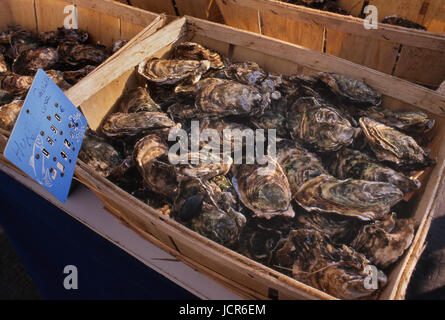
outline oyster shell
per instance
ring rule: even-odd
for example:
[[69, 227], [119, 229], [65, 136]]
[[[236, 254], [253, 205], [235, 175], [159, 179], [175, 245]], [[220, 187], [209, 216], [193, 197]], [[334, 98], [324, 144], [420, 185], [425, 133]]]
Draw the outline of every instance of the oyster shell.
[[304, 229], [308, 230], [310, 229], [318, 231], [328, 238], [329, 241], [335, 244], [341, 245], [342, 244], [348, 244], [357, 236], [358, 232], [363, 224], [363, 222], [354, 218], [337, 215], [332, 215], [327, 213], [317, 212], [308, 212], [300, 209], [296, 216], [296, 224], [298, 229]]
[[13, 101], [14, 97], [7, 91], [0, 89], [0, 106], [7, 104]]
[[401, 17], [397, 15], [390, 15], [392, 16], [387, 16], [382, 20], [382, 24], [383, 23], [410, 28], [426, 31], [427, 30], [425, 26], [419, 24], [405, 18]]
[[274, 254], [280, 242], [287, 238], [294, 225], [293, 219], [286, 217], [274, 217], [268, 220], [266, 219], [256, 218], [250, 219], [247, 223], [240, 236], [239, 242], [240, 252], [250, 258], [266, 265], [271, 265]]
[[[331, 245], [327, 240], [323, 234], [318, 231], [312, 230], [299, 229], [290, 232], [289, 237], [283, 244], [281, 248], [276, 252], [276, 265], [280, 271], [284, 270], [295, 279], [313, 287], [317, 288], [329, 294], [341, 299], [357, 299], [369, 297], [377, 292], [373, 289], [366, 289], [364, 285], [365, 281], [368, 276], [366, 269], [371, 263], [364, 255], [357, 252], [345, 245], [337, 248]], [[378, 270], [379, 289], [386, 285], [387, 278], [383, 272]]]
[[83, 78], [93, 71], [96, 67], [91, 65], [86, 65], [86, 66], [78, 70], [72, 71], [64, 71], [63, 74], [64, 79], [71, 84], [74, 85], [78, 82]]
[[155, 58], [150, 58], [139, 65], [138, 72], [144, 77], [150, 81], [160, 84], [175, 84], [186, 79], [191, 79], [193, 84], [194, 83], [198, 82], [202, 74], [206, 72], [210, 67], [210, 62], [207, 60], [195, 61], [197, 60], [170, 60]]
[[216, 52], [209, 49], [205, 48], [199, 44], [192, 42], [184, 42], [175, 47], [173, 51], [173, 56], [175, 59], [188, 60], [199, 60], [197, 61], [208, 60], [210, 63], [210, 67], [214, 69], [220, 69], [224, 67], [224, 64], [220, 55]]
[[291, 203], [292, 197], [288, 181], [283, 171], [278, 163], [267, 155], [266, 158], [272, 166], [253, 164], [252, 165], [246, 164], [238, 165], [234, 166], [234, 172], [232, 181], [239, 198], [244, 205], [252, 211], [255, 217], [262, 217], [268, 219], [277, 216], [281, 216], [294, 217], [294, 212]]
[[98, 136], [94, 133], [89, 130], [85, 134], [82, 146], [79, 152], [79, 159], [91, 167], [97, 172], [104, 177], [108, 177], [113, 170], [118, 166], [119, 166], [122, 161], [121, 155], [119, 153], [113, 146], [108, 143], [102, 138]]
[[28, 76], [20, 75], [12, 73], [5, 73], [0, 75], [0, 89], [4, 90], [8, 92], [12, 95], [18, 97], [25, 95], [31, 87], [33, 80], [33, 76]]
[[426, 113], [419, 111], [394, 111], [386, 108], [378, 107], [372, 107], [365, 110], [360, 111], [361, 116], [367, 117], [382, 123], [388, 126], [393, 127], [404, 132], [411, 133], [424, 133], [430, 130], [435, 124], [435, 120], [430, 118]]
[[4, 55], [0, 52], [0, 73], [5, 73], [9, 71], [9, 66], [5, 59]]
[[270, 99], [268, 94], [262, 95], [258, 90], [253, 87], [241, 84], [234, 81], [214, 78], [209, 78], [199, 81], [197, 84], [189, 86], [178, 86], [175, 90], [176, 93], [195, 95], [195, 105], [186, 107], [185, 110], [189, 110], [188, 112], [176, 112], [175, 117], [182, 118], [191, 114], [190, 110], [195, 109], [194, 117], [198, 119], [207, 118], [219, 118], [232, 115], [235, 116], [259, 115], [263, 113], [265, 108], [270, 105]]
[[59, 27], [56, 31], [41, 32], [39, 35], [39, 41], [46, 45], [57, 46], [61, 43], [66, 42], [80, 43], [80, 44], [88, 42], [89, 36], [87, 32], [79, 29], [67, 29], [63, 27]]
[[33, 75], [40, 69], [48, 70], [54, 67], [58, 63], [59, 57], [57, 52], [54, 48], [48, 47], [42, 47], [30, 49], [21, 53], [14, 62], [12, 66], [12, 69], [14, 73], [25, 75]]
[[22, 107], [24, 103], [24, 100], [15, 100], [11, 102], [11, 103], [0, 106], [0, 128], [8, 131], [12, 130], [19, 115]]
[[371, 148], [380, 161], [387, 161], [394, 164], [399, 167], [406, 170], [415, 169], [422, 169], [434, 164], [433, 160], [429, 158], [425, 151], [417, 143], [413, 138], [400, 132], [393, 128], [366, 117], [362, 117], [359, 121], [364, 133]]
[[381, 96], [370, 87], [363, 82], [348, 76], [340, 74], [323, 72], [319, 74], [318, 78], [327, 86], [329, 87], [331, 91], [344, 99], [349, 102], [369, 106], [379, 106], [382, 100]]
[[160, 106], [155, 103], [150, 96], [146, 89], [142, 87], [138, 87], [125, 94], [122, 98], [120, 104], [120, 110], [124, 113], [129, 113], [145, 111], [148, 112], [162, 112]]
[[387, 182], [396, 186], [405, 193], [408, 193], [418, 189], [421, 183], [417, 180], [413, 180], [406, 176], [390, 168], [384, 166], [374, 161], [367, 155], [358, 151], [345, 148], [336, 153], [332, 158], [330, 162], [330, 170], [335, 176], [341, 179], [345, 179], [349, 178], [373, 181]]
[[321, 9], [325, 11], [331, 12], [344, 15], [349, 15], [349, 13], [340, 7], [340, 5], [334, 1], [326, 1], [323, 5]]
[[246, 217], [235, 209], [236, 201], [231, 193], [222, 191], [215, 183], [207, 181], [199, 184], [196, 180], [188, 181], [182, 183], [182, 188], [185, 192], [181, 192], [182, 202], [181, 199], [177, 205], [180, 209], [176, 217], [177, 220], [196, 232], [216, 242], [226, 246], [231, 247], [237, 244], [239, 236], [246, 223]]
[[309, 152], [297, 143], [290, 140], [281, 139], [277, 141], [277, 160], [284, 172], [288, 180], [293, 195], [297, 194], [301, 187], [309, 180], [324, 174], [327, 174], [320, 159], [314, 154]]
[[395, 213], [386, 217], [381, 221], [377, 221], [371, 224], [366, 225], [361, 228], [356, 237], [351, 243], [351, 247], [367, 256], [372, 263], [383, 269], [386, 268], [395, 262], [402, 256], [404, 252], [412, 243], [414, 236], [414, 222], [410, 219], [396, 219]]
[[267, 108], [261, 116], [255, 117], [250, 120], [255, 127], [259, 129], [268, 130], [272, 130], [272, 129], [276, 130], [277, 137], [284, 137], [284, 138], [289, 136], [289, 132], [286, 127], [286, 115], [275, 108]]
[[326, 175], [322, 175], [308, 180], [295, 195], [295, 199], [300, 206], [309, 211], [333, 212], [348, 216], [356, 217], [362, 220], [373, 220], [380, 219], [390, 211], [391, 207], [400, 201], [404, 195], [398, 188], [391, 184], [380, 182], [373, 182], [361, 180], [339, 180], [333, 177]]
[[299, 98], [288, 110], [286, 115], [287, 121], [287, 126], [290, 131], [293, 138], [302, 141], [316, 150], [322, 152], [337, 151], [343, 147], [351, 145], [358, 132], [356, 128], [352, 127], [351, 123], [336, 109], [328, 105], [322, 104], [313, 97]]
[[157, 135], [151, 134], [139, 140], [135, 145], [133, 157], [136, 163], [137, 167], [143, 178], [145, 186], [150, 190], [156, 193], [164, 196], [173, 201], [178, 195], [178, 183], [174, 166], [161, 159], [168, 151], [168, 147], [165, 143], [162, 138]]
[[49, 70], [45, 72], [48, 76], [50, 78], [64, 91], [69, 89], [70, 87], [71, 89], [71, 85], [65, 81], [63, 74], [61, 71], [53, 70]]
[[9, 57], [14, 60], [24, 52], [28, 50], [33, 49], [38, 47], [38, 43], [36, 37], [35, 39], [31, 32], [23, 29], [19, 29], [10, 34], [9, 39], [10, 48], [8, 52]]
[[160, 112], [150, 112], [142, 111], [144, 112], [132, 113], [122, 113], [118, 112], [113, 114], [106, 119], [102, 127], [102, 131], [105, 136], [110, 137], [135, 136], [152, 131], [162, 129], [168, 129], [174, 127], [175, 123], [169, 118], [167, 114]]
[[112, 49], [112, 53], [115, 53], [125, 46], [128, 42], [127, 40], [118, 40], [113, 44]]
[[57, 48], [59, 56], [60, 62], [66, 65], [68, 69], [74, 68], [79, 69], [88, 65], [99, 65], [107, 59], [109, 55], [107, 51], [106, 47], [97, 45], [83, 44], [78, 43], [74, 42], [62, 42]]

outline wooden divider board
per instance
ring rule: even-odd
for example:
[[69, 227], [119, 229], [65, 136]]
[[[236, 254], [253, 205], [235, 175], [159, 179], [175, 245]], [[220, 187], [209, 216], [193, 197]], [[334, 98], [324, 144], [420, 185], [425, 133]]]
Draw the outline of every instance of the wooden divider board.
[[427, 29], [429, 31], [438, 33], [445, 34], [445, 1], [441, 0], [432, 0], [429, 5], [427, 12], [424, 17], [423, 24]]
[[131, 5], [151, 12], [160, 13], [164, 13], [170, 15], [176, 15], [176, 12], [172, 2], [169, 0], [121, 0], [121, 2], [126, 2]]
[[225, 1], [226, 0], [215, 0], [223, 17], [226, 24], [233, 27], [243, 30], [259, 33], [261, 33], [259, 14], [257, 10]]
[[[34, 8], [34, 0], [0, 0], [0, 28], [4, 29], [9, 26], [19, 24], [24, 28], [33, 32], [37, 32], [36, 18]], [[17, 10], [16, 7], [27, 8], [27, 10]]]

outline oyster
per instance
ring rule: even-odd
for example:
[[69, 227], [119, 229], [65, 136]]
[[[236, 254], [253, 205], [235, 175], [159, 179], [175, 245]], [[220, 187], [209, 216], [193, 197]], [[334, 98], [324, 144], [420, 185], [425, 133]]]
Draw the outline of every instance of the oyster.
[[138, 87], [125, 94], [122, 98], [120, 104], [120, 110], [124, 113], [129, 113], [145, 111], [148, 112], [162, 112], [160, 106], [155, 103], [150, 96], [146, 89], [142, 87]]
[[329, 87], [331, 91], [344, 99], [349, 102], [369, 106], [379, 106], [382, 100], [381, 96], [370, 87], [363, 82], [345, 75], [333, 73], [328, 73], [324, 72], [319, 74], [318, 78], [327, 86]]
[[324, 174], [327, 174], [320, 159], [316, 155], [309, 152], [297, 143], [293, 141], [283, 139], [277, 140], [277, 160], [288, 179], [292, 195], [295, 195], [305, 183], [309, 180]]
[[154, 134], [150, 134], [139, 140], [135, 145], [133, 157], [136, 163], [137, 167], [143, 178], [145, 186], [150, 190], [156, 193], [164, 196], [173, 201], [178, 195], [178, 183], [174, 166], [163, 159], [168, 151], [168, 147], [162, 139], [162, 138]]
[[294, 217], [294, 212], [291, 203], [292, 197], [288, 181], [283, 171], [278, 163], [267, 155], [266, 157], [270, 165], [246, 164], [238, 165], [234, 166], [234, 173], [232, 181], [239, 198], [245, 206], [253, 212], [254, 216], [269, 219], [276, 216], [283, 216]]
[[183, 80], [192, 78], [192, 83], [198, 82], [202, 74], [206, 72], [210, 67], [210, 62], [207, 60], [195, 61], [197, 60], [170, 60], [155, 58], [150, 58], [140, 64], [138, 70], [139, 74], [140, 74], [150, 81], [160, 84], [175, 84]]
[[421, 183], [417, 180], [413, 180], [406, 176], [390, 168], [384, 166], [374, 161], [367, 155], [358, 151], [345, 148], [336, 153], [332, 158], [330, 162], [330, 170], [335, 176], [341, 179], [353, 178], [354, 179], [360, 179], [370, 181], [388, 182], [396, 186], [405, 193], [408, 193], [418, 189]]
[[[331, 295], [341, 299], [357, 299], [369, 297], [377, 292], [373, 289], [366, 289], [364, 285], [365, 281], [368, 276], [367, 267], [371, 264], [364, 255], [357, 252], [345, 245], [337, 248], [331, 245], [320, 231], [300, 229], [290, 232], [288, 239], [283, 243], [281, 248], [276, 253], [276, 266], [280, 271], [284, 271], [295, 279], [313, 287], [317, 288]], [[386, 285], [387, 278], [383, 272], [378, 270], [379, 289]]]
[[20, 75], [12, 73], [5, 73], [0, 75], [0, 89], [4, 90], [17, 97], [23, 96], [27, 93], [31, 86], [33, 81], [33, 76], [28, 76]]
[[178, 180], [188, 179], [192, 178], [202, 180], [207, 180], [220, 175], [224, 175], [228, 173], [234, 160], [229, 157], [223, 159], [218, 155], [214, 155], [213, 153], [199, 152], [191, 152], [187, 154], [187, 163], [180, 163], [180, 157], [175, 154], [170, 154], [169, 159], [171, 163], [179, 163], [175, 165], [175, 171], [177, 174]]
[[7, 91], [0, 89], [0, 106], [8, 103], [12, 102], [13, 98], [14, 99], [13, 95], [12, 95]]
[[107, 59], [109, 55], [106, 48], [102, 46], [96, 45], [85, 44], [81, 44], [73, 42], [62, 42], [57, 48], [58, 53], [59, 57], [61, 63], [65, 64], [68, 69], [74, 68], [79, 69], [88, 65], [99, 65]]
[[85, 163], [90, 166], [97, 172], [101, 175], [105, 177], [109, 176], [114, 169], [121, 164], [122, 160], [121, 156], [117, 150], [113, 146], [108, 143], [102, 138], [98, 136], [92, 131], [88, 130], [85, 135], [83, 141], [82, 146], [79, 152], [79, 159]]
[[0, 106], [0, 128], [8, 131], [12, 130], [19, 115], [22, 107], [24, 103], [24, 100], [15, 100], [11, 102], [11, 103]]
[[430, 118], [426, 113], [419, 111], [394, 111], [386, 108], [376, 107], [372, 107], [365, 110], [360, 110], [360, 115], [367, 117], [382, 123], [388, 126], [393, 127], [404, 132], [411, 133], [424, 133], [430, 130], [435, 124], [435, 120]]
[[50, 69], [58, 63], [59, 57], [56, 49], [48, 47], [42, 47], [30, 49], [21, 53], [14, 62], [12, 66], [12, 69], [14, 73], [25, 75], [34, 75], [40, 68], [45, 70]]
[[199, 60], [197, 61], [208, 60], [210, 63], [210, 67], [214, 69], [220, 69], [224, 67], [224, 64], [221, 57], [218, 53], [204, 47], [199, 44], [192, 42], [184, 42], [175, 47], [173, 51], [173, 56], [175, 59], [188, 60]]
[[0, 52], [0, 73], [5, 73], [9, 71], [9, 66], [7, 62], [6, 63], [4, 55]]
[[383, 221], [377, 221], [371, 224], [366, 225], [361, 228], [356, 237], [351, 243], [351, 247], [367, 256], [373, 264], [377, 265], [380, 268], [384, 269], [397, 261], [404, 252], [412, 243], [414, 236], [414, 222], [410, 219], [396, 219], [395, 214], [392, 214], [385, 217]]
[[240, 236], [239, 245], [241, 253], [250, 258], [266, 265], [271, 265], [272, 259], [280, 241], [285, 240], [288, 236], [294, 225], [293, 219], [286, 217], [274, 217], [268, 220], [266, 219], [256, 218], [250, 219], [247, 223]]
[[275, 108], [267, 108], [261, 116], [252, 118], [251, 121], [254, 126], [259, 129], [268, 130], [276, 130], [277, 136], [282, 137], [288, 137], [289, 133], [286, 127], [286, 115]]
[[67, 29], [63, 27], [59, 27], [56, 31], [41, 32], [39, 35], [39, 41], [44, 44], [53, 46], [57, 47], [60, 43], [67, 42], [79, 43], [80, 44], [88, 42], [89, 37], [88, 33], [82, 30], [78, 29]]
[[196, 232], [220, 244], [230, 247], [234, 246], [238, 241], [239, 236], [246, 223], [246, 219], [243, 214], [234, 209], [236, 201], [231, 193], [222, 191], [217, 185], [212, 182], [197, 183], [196, 181], [183, 182], [182, 188], [186, 191], [181, 193], [184, 200], [180, 202], [179, 210], [176, 219], [180, 222]]
[[392, 16], [387, 16], [382, 20], [382, 24], [383, 23], [410, 28], [417, 29], [425, 31], [427, 30], [425, 26], [419, 24], [397, 15], [390, 15]]
[[125, 46], [128, 42], [127, 40], [118, 40], [113, 44], [112, 49], [112, 53], [115, 53]]
[[310, 229], [318, 231], [327, 237], [330, 242], [340, 245], [343, 244], [348, 244], [356, 237], [358, 232], [363, 224], [363, 222], [354, 218], [337, 215], [332, 215], [327, 213], [317, 212], [308, 212], [300, 209], [296, 216], [296, 220], [297, 228], [309, 230]]
[[25, 30], [20, 29], [13, 32], [10, 36], [10, 48], [8, 52], [9, 57], [14, 60], [18, 57], [24, 52], [28, 50], [33, 49], [38, 47], [38, 43], [36, 38], [32, 34], [32, 32]]
[[366, 117], [362, 117], [359, 121], [364, 133], [371, 148], [380, 161], [387, 161], [396, 165], [401, 168], [408, 170], [413, 169], [422, 169], [434, 164], [433, 160], [429, 158], [425, 151], [417, 143], [413, 138], [402, 133], [393, 128]]
[[348, 15], [349, 13], [340, 7], [340, 5], [334, 1], [326, 1], [323, 5], [321, 9], [325, 11], [331, 12], [344, 15]]
[[64, 71], [63, 74], [64, 79], [71, 84], [74, 85], [78, 82], [83, 78], [93, 71], [96, 67], [91, 65], [86, 65], [86, 66], [78, 70], [72, 71]]
[[214, 78], [208, 78], [200, 81], [197, 84], [188, 86], [178, 86], [175, 90], [176, 93], [180, 93], [184, 95], [190, 94], [195, 96], [195, 105], [182, 108], [184, 110], [171, 110], [177, 118], [183, 118], [191, 114], [190, 110], [195, 110], [194, 117], [199, 119], [202, 118], [218, 118], [232, 115], [235, 116], [259, 115], [263, 113], [265, 108], [269, 106], [270, 102], [269, 95], [262, 95], [258, 90], [253, 87], [241, 84], [234, 81]]
[[286, 115], [287, 121], [287, 126], [290, 131], [293, 138], [302, 141], [316, 150], [322, 152], [337, 151], [343, 147], [351, 145], [359, 129], [354, 128], [348, 120], [342, 116], [341, 112], [328, 105], [322, 104], [313, 97], [299, 98], [288, 110]]
[[65, 81], [63, 74], [61, 71], [53, 70], [49, 70], [45, 72], [48, 76], [50, 78], [64, 91], [69, 89], [70, 87], [71, 89], [71, 85]]
[[362, 220], [373, 220], [380, 219], [390, 211], [391, 207], [400, 201], [404, 195], [398, 188], [391, 184], [380, 182], [373, 182], [361, 180], [339, 180], [333, 177], [326, 175], [322, 175], [308, 180], [299, 190], [294, 197], [298, 204], [308, 211], [334, 212], [340, 214], [348, 216], [356, 217]]
[[167, 114], [160, 112], [150, 112], [142, 111], [144, 112], [132, 113], [122, 113], [118, 112], [113, 114], [106, 119], [102, 127], [102, 131], [105, 136], [111, 137], [134, 136], [161, 129], [168, 129], [174, 127], [175, 123], [169, 118]]

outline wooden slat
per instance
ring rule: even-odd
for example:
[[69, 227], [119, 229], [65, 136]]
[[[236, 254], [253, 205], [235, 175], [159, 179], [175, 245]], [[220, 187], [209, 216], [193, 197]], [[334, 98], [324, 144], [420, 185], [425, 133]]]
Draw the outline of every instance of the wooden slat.
[[222, 16], [216, 3], [214, 0], [175, 0], [175, 4], [179, 14], [181, 16], [187, 15], [202, 19], [208, 20], [216, 22], [223, 22]]
[[51, 31], [63, 26], [66, 15], [64, 12], [64, 8], [70, 4], [69, 2], [60, 0], [35, 0], [35, 5], [37, 17], [38, 28], [39, 32]]
[[[303, 22], [310, 24], [316, 24], [323, 27], [370, 38], [385, 41], [394, 42], [415, 47], [426, 48], [434, 50], [445, 51], [445, 36], [431, 33], [384, 24], [379, 24], [378, 29], [368, 30], [363, 27], [363, 20], [350, 16], [345, 16], [304, 7], [273, 0], [224, 0], [223, 2], [256, 9], [264, 13], [270, 13], [281, 17]], [[228, 19], [226, 13], [222, 10], [223, 6], [220, 7], [227, 24], [232, 26], [239, 27], [235, 24], [232, 24]], [[241, 13], [239, 18], [242, 19]]]
[[[163, 21], [158, 21], [147, 28], [139, 35], [140, 42], [131, 47], [127, 47], [127, 50], [121, 50], [120, 55], [116, 55], [97, 68], [85, 78], [70, 89], [66, 93], [75, 106], [79, 106], [85, 101], [97, 92], [101, 90], [107, 85], [121, 76], [122, 74], [135, 66], [146, 57], [147, 57], [164, 47], [180, 38], [185, 33], [185, 19], [183, 18], [171, 23], [164, 28], [165, 33], [153, 33], [163, 26]], [[143, 45], [148, 41], [153, 44], [149, 47]]]
[[258, 10], [250, 8], [245, 6], [241, 6], [233, 2], [229, 2], [224, 0], [215, 0], [221, 12], [225, 22], [228, 25], [240, 29], [254, 32], [261, 33], [259, 14]]
[[330, 29], [328, 29], [326, 37], [326, 53], [330, 54], [367, 67], [373, 69], [389, 74], [391, 74], [396, 62], [400, 45], [396, 43], [366, 38], [362, 36], [358, 36]]
[[[0, 25], [2, 29], [8, 26], [13, 25], [21, 25], [25, 29], [29, 30], [33, 32], [37, 32], [37, 28], [35, 12], [34, 7], [34, 0], [3, 0], [1, 4], [1, 8], [0, 17], [1, 18]], [[28, 8], [28, 10], [17, 10], [17, 8]]]
[[170, 15], [176, 15], [176, 13], [175, 9], [171, 0], [128, 0], [128, 3], [133, 6], [156, 13], [164, 13]]
[[381, 93], [429, 111], [440, 116], [445, 116], [445, 97], [431, 90], [385, 74], [353, 63], [339, 58], [280, 41], [262, 37], [256, 34], [238, 30], [229, 27], [221, 29], [219, 25], [210, 22], [206, 23], [198, 19], [190, 18], [188, 20], [191, 29], [198, 34], [211, 38], [213, 37], [223, 41], [242, 46], [268, 54], [290, 60], [301, 65], [315, 70], [341, 73], [349, 75], [358, 79], [366, 79], [366, 82]]
[[309, 24], [280, 17], [274, 14], [266, 13], [262, 13], [262, 25], [261, 23], [262, 30], [261, 34], [285, 41], [301, 45], [314, 50], [323, 51], [324, 37], [324, 28], [314, 24]]
[[423, 24], [427, 29], [428, 31], [433, 32], [444, 34], [445, 32], [445, 1], [441, 0], [431, 0], [429, 4], [427, 12], [424, 18]]
[[356, 17], [357, 17], [362, 13], [361, 10], [362, 9], [364, 4], [364, 0], [339, 0], [335, 1], [340, 5], [340, 7], [346, 11], [350, 14]]
[[445, 52], [441, 52], [425, 49], [421, 49], [413, 47], [403, 46], [398, 63], [395, 69], [394, 75], [412, 82], [433, 87], [438, 87], [445, 79]]
[[398, 15], [420, 24], [422, 23], [425, 15], [425, 13], [422, 13], [422, 7], [425, 0], [411, 0], [407, 1], [401, 0], [394, 1], [382, 0], [370, 0], [369, 4], [377, 7], [380, 21], [386, 16], [394, 15]]

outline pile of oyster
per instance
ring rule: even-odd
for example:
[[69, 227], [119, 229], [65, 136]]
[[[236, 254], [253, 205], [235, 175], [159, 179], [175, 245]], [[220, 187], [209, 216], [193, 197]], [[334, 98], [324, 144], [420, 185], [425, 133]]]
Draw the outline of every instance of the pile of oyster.
[[[420, 187], [420, 182], [412, 177], [414, 173], [434, 164], [423, 145], [425, 134], [435, 123], [426, 113], [413, 111], [394, 111], [381, 107], [382, 97], [363, 82], [341, 74], [321, 73], [310, 77], [297, 75], [287, 76], [267, 72], [254, 62], [233, 62], [196, 43], [186, 42], [176, 46], [168, 58], [149, 58], [138, 66], [140, 86], [124, 92], [113, 113], [106, 117], [97, 132], [88, 131], [79, 158], [91, 166], [100, 174], [159, 211], [204, 236], [307, 284], [340, 298], [355, 299], [375, 296], [387, 281], [385, 274], [411, 244], [415, 227], [402, 208], [402, 199]], [[266, 162], [244, 160], [240, 163], [234, 160], [237, 152], [246, 154], [251, 142], [235, 143], [241, 132], [250, 129], [260, 129], [268, 148], [275, 144], [276, 156], [265, 155]], [[231, 142], [231, 152], [208, 152], [208, 145], [203, 138], [195, 145], [170, 137], [182, 131], [187, 138], [206, 131], [212, 129], [219, 134], [211, 140], [219, 144], [225, 140]], [[370, 265], [378, 267], [378, 289], [366, 289], [363, 283], [369, 276], [366, 268]], [[191, 120], [200, 120], [197, 125]]]
[[13, 26], [0, 33], [0, 128], [11, 131], [19, 114], [27, 93], [32, 84], [34, 76], [38, 69], [42, 68], [55, 83], [63, 90], [67, 90], [93, 70], [110, 56], [112, 50], [98, 44], [89, 43], [89, 36], [87, 32], [77, 29], [70, 29], [60, 28], [56, 31], [42, 32], [36, 36], [31, 32], [23, 29], [19, 26]]

